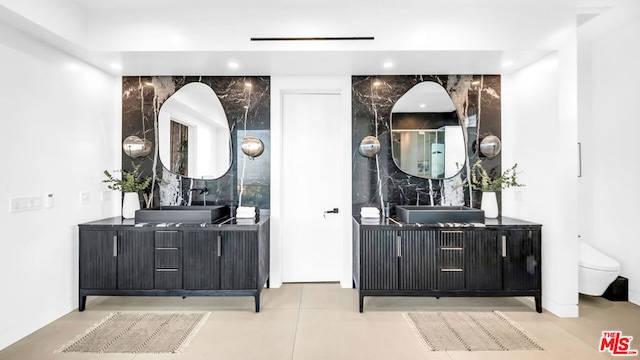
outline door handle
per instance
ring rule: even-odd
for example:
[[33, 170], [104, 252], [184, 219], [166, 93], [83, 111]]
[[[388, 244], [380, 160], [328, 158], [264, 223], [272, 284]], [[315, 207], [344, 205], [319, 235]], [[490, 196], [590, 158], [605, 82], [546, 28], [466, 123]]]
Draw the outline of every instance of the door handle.
[[507, 257], [507, 249], [506, 247], [507, 237], [506, 235], [502, 235], [502, 256], [503, 258]]
[[337, 214], [338, 212], [339, 214], [339, 210], [338, 208], [334, 208], [331, 210], [324, 211], [323, 217], [326, 217], [326, 214], [333, 213]]

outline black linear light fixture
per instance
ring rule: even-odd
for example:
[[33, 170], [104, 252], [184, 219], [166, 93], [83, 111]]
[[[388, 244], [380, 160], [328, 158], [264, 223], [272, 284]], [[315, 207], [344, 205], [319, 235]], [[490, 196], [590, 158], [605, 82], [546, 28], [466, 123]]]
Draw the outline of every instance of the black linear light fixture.
[[250, 40], [253, 41], [334, 41], [349, 40], [353, 41], [354, 40], [358, 41], [359, 40], [374, 40], [374, 36], [367, 36], [363, 37], [251, 37]]

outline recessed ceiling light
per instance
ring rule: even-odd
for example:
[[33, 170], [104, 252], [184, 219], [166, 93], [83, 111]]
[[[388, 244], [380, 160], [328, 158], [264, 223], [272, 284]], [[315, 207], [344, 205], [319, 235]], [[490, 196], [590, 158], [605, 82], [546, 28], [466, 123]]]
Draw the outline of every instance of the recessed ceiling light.
[[420, 104], [419, 107], [421, 108], [425, 108], [426, 106], [426, 104]]
[[236, 62], [232, 61], [228, 63], [229, 68], [235, 69], [239, 68], [239, 64]]
[[68, 63], [67, 65], [66, 63], [66, 68], [69, 70], [75, 71], [80, 70], [80, 65], [76, 63]]
[[384, 68], [389, 68], [393, 67], [393, 63], [391, 62], [385, 62], [383, 65]]
[[110, 66], [112, 69], [121, 70], [122, 68], [122, 66], [120, 64], [116, 63], [111, 63]]
[[515, 64], [514, 63], [513, 61], [506, 61], [502, 63], [502, 67], [509, 67]]

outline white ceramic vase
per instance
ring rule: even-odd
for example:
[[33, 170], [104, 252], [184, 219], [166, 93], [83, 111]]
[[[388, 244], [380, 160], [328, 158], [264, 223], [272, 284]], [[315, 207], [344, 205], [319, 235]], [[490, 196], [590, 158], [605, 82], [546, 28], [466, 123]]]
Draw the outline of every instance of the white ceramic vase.
[[499, 213], [496, 192], [482, 192], [481, 207], [485, 214], [485, 218], [497, 218]]
[[137, 192], [125, 192], [122, 207], [122, 217], [128, 219], [135, 218], [135, 211], [140, 209], [140, 203], [139, 196]]

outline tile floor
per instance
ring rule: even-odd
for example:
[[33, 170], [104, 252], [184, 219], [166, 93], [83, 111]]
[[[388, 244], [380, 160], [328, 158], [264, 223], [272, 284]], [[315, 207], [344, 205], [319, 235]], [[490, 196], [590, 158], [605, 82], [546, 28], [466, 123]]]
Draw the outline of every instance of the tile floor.
[[[85, 312], [74, 311], [68, 314], [1, 351], [0, 359], [30, 360], [35, 359], [93, 359], [100, 360], [123, 359], [222, 359], [226, 360], [243, 359], [291, 359], [302, 360], [325, 359], [368, 359], [447, 359], [451, 360], [474, 359], [601, 359], [614, 357], [597, 351], [602, 330], [621, 330], [623, 334], [633, 336], [631, 349], [640, 349], [640, 307], [626, 302], [611, 302], [601, 298], [580, 297], [580, 318], [559, 318], [547, 312], [539, 314], [534, 311], [532, 300], [527, 298], [427, 298], [371, 297], [365, 298], [365, 313], [358, 313], [358, 298], [356, 290], [340, 288], [338, 284], [284, 284], [280, 289], [265, 289], [262, 296], [262, 308], [260, 313], [253, 313], [253, 298], [195, 297], [191, 298], [131, 297], [98, 297], [89, 299]], [[211, 317], [181, 354], [160, 355], [148, 354], [104, 354], [98, 355], [76, 354], [58, 354], [54, 352], [113, 311], [203, 310], [211, 311]], [[430, 352], [423, 347], [402, 315], [406, 311], [466, 311], [502, 311], [540, 341], [546, 349], [542, 351], [466, 352]]]

